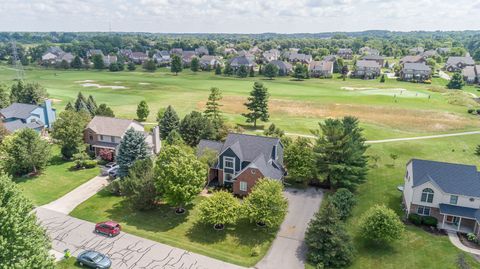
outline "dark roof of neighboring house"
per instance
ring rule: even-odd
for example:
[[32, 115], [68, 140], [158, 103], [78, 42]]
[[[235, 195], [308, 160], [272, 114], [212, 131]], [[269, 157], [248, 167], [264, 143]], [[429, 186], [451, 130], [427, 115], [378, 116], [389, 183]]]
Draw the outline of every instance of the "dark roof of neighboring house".
[[95, 116], [88, 124], [86, 128], [89, 128], [98, 134], [114, 136], [118, 137], [122, 137], [124, 133], [128, 130], [132, 123], [140, 124], [133, 120], [115, 118], [109, 117], [99, 116]]
[[352, 49], [348, 48], [340, 48], [339, 50], [338, 48], [337, 54], [345, 54], [345, 53], [349, 54], [353, 53]]
[[197, 156], [201, 156], [205, 151], [207, 149], [215, 151], [218, 155], [219, 154], [223, 146], [223, 144], [222, 142], [210, 140], [202, 139], [199, 143], [197, 147]]
[[146, 53], [142, 52], [132, 52], [130, 56], [130, 57], [135, 58], [144, 58], [149, 56]]
[[14, 103], [9, 106], [0, 110], [0, 114], [5, 118], [11, 118], [26, 119], [31, 116], [31, 112], [40, 106], [29, 104], [18, 103]]
[[442, 214], [452, 215], [472, 219], [476, 219], [474, 220], [480, 221], [480, 210], [478, 209], [459, 206], [447, 204], [439, 204], [440, 212]]
[[429, 66], [422, 62], [423, 63], [412, 63], [409, 62], [405, 63], [403, 68], [405, 69], [421, 71], [431, 71], [431, 70], [430, 66]]
[[356, 65], [358, 66], [356, 67], [369, 67], [376, 68], [374, 67], [380, 68], [380, 66], [378, 62], [371, 60], [359, 60]]
[[452, 56], [447, 59], [446, 65], [455, 65], [459, 63], [463, 63], [469, 65], [474, 65], [475, 63], [472, 57], [467, 56], [463, 57], [458, 57]]
[[291, 61], [295, 60], [304, 61], [310, 61], [312, 58], [312, 56], [308, 54], [298, 53], [290, 53], [288, 57]]
[[422, 55], [417, 55], [413, 56], [409, 55], [407, 56], [406, 56], [400, 59], [400, 62], [403, 63], [414, 62], [418, 62], [425, 59], [424, 58]]
[[240, 57], [236, 57], [231, 60], [230, 64], [235, 66], [239, 66], [244, 65], [249, 66], [254, 64], [253, 60], [246, 56], [238, 56]]
[[281, 70], [287, 70], [287, 71], [292, 69], [292, 65], [289, 63], [284, 61], [278, 60], [273, 60], [269, 62], [269, 63], [274, 65], [278, 67], [280, 71]]
[[480, 197], [480, 175], [475, 165], [458, 164], [416, 159], [411, 160], [413, 175], [413, 187], [421, 185], [429, 181], [431, 181], [440, 187], [446, 193], [469, 196]]
[[336, 61], [336, 56], [334, 55], [327, 55], [323, 57], [323, 60], [328, 61]]
[[384, 60], [385, 58], [384, 56], [374, 55], [366, 55], [362, 57], [362, 60]]
[[8, 132], [12, 133], [18, 130], [25, 128], [35, 129], [42, 128], [44, 127], [44, 123], [43, 123], [40, 121], [33, 121], [28, 123], [24, 123], [20, 120], [13, 120], [15, 121], [10, 121], [2, 123]]
[[310, 63], [308, 67], [310, 71], [331, 71], [333, 68], [333, 62], [331, 61], [314, 61]]

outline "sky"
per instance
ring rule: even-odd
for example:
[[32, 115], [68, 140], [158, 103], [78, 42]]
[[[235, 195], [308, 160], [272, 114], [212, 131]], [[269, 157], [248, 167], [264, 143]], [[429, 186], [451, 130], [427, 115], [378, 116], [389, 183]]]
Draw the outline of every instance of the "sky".
[[105, 31], [126, 32], [182, 33], [263, 33], [267, 32], [284, 33], [314, 33], [340, 31], [384, 30], [399, 31], [426, 30], [479, 30], [480, 0], [475, 0], [0, 0], [0, 31]]

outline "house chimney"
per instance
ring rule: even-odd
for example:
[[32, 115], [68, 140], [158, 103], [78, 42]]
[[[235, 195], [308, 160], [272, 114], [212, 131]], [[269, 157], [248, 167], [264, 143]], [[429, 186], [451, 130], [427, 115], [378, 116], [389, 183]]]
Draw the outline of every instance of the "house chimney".
[[155, 126], [152, 131], [152, 136], [153, 150], [155, 154], [159, 154], [159, 153], [161, 149], [161, 142], [160, 135], [159, 126]]
[[49, 99], [45, 99], [43, 106], [45, 118], [45, 123], [47, 126], [47, 128], [51, 129], [53, 124], [54, 123], [56, 119], [56, 115], [55, 112], [52, 107], [52, 101]]

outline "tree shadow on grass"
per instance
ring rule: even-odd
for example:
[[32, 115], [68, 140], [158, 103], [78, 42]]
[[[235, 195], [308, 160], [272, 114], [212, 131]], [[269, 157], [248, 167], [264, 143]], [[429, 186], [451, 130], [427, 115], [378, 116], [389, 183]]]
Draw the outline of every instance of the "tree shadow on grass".
[[[188, 206], [185, 207], [187, 210], [185, 214], [178, 215], [173, 208], [167, 205], [160, 205], [156, 208], [151, 210], [143, 211], [133, 209], [126, 199], [122, 199], [121, 201], [115, 204], [111, 208], [106, 211], [110, 219], [122, 222], [129, 226], [134, 227], [139, 230], [143, 230], [151, 232], [165, 232], [175, 228], [181, 224], [186, 222], [192, 207]], [[107, 195], [111, 195], [107, 192], [100, 192], [99, 196]]]
[[371, 242], [360, 236], [356, 236], [353, 241], [355, 241], [357, 246], [356, 251], [361, 254], [358, 256], [368, 257], [372, 259], [379, 259], [390, 256], [396, 253], [397, 252], [393, 246], [393, 245], [390, 244], [395, 244], [395, 242], [382, 244], [383, 243], [377, 243]]
[[215, 230], [212, 225], [208, 225], [198, 221], [187, 231], [186, 235], [190, 241], [205, 244], [212, 244], [220, 242], [225, 240], [226, 236], [235, 228], [231, 225], [226, 225], [224, 230]]
[[51, 157], [48, 163], [48, 165], [61, 165], [70, 161], [63, 159], [61, 155], [55, 155]]

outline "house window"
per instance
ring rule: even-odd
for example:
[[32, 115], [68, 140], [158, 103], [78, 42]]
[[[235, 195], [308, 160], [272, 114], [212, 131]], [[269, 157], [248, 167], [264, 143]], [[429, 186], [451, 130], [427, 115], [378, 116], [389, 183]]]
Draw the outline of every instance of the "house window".
[[247, 182], [241, 181], [240, 184], [240, 191], [242, 191], [246, 192], [247, 190], [248, 185]]
[[231, 182], [233, 179], [233, 175], [229, 173], [225, 173], [224, 176], [224, 180], [228, 182]]
[[451, 195], [450, 198], [450, 204], [456, 205], [458, 201], [458, 196], [455, 195]]
[[94, 140], [93, 139], [93, 136], [91, 134], [89, 137], [90, 141]]
[[470, 202], [474, 202], [476, 200], [474, 198], [470, 198], [469, 200]]
[[432, 203], [433, 201], [434, 192], [433, 190], [429, 188], [425, 188], [422, 192], [421, 199], [422, 202]]
[[114, 143], [115, 143], [115, 137], [113, 136], [111, 136], [111, 142]]
[[231, 157], [224, 157], [224, 168], [230, 169], [234, 169], [235, 162], [235, 158]]
[[423, 215], [428, 216], [430, 215], [430, 208], [421, 206], [419, 208], [418, 206], [417, 212], [419, 215]]
[[103, 135], [100, 135], [100, 140], [102, 140], [103, 142], [104, 138]]

